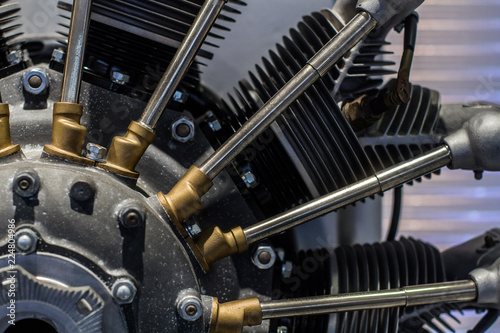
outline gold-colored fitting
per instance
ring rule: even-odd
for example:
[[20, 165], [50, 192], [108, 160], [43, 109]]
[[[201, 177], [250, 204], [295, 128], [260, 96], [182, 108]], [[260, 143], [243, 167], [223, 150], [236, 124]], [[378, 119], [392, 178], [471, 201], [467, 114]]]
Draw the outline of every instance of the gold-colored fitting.
[[248, 243], [241, 227], [234, 228], [227, 232], [223, 232], [219, 227], [215, 226], [202, 232], [194, 242], [189, 237], [187, 240], [190, 247], [205, 271], [208, 272], [211, 264], [221, 259], [235, 254], [242, 253], [248, 250]]
[[94, 165], [95, 161], [81, 156], [81, 154], [87, 132], [87, 128], [79, 124], [82, 114], [83, 107], [80, 104], [72, 103], [59, 102], [54, 104], [53, 115], [52, 140], [52, 144], [44, 146], [44, 151], [51, 155], [71, 161], [87, 165]]
[[192, 166], [167, 195], [160, 192], [157, 195], [162, 205], [167, 212], [170, 218], [184, 237], [189, 237], [182, 223], [185, 219], [202, 209], [201, 197], [210, 189], [213, 184], [210, 178], [205, 175], [201, 170], [194, 166]]
[[13, 145], [11, 140], [10, 125], [10, 112], [8, 104], [0, 103], [0, 158], [2, 158], [11, 155], [20, 150], [20, 145]]
[[261, 324], [262, 320], [262, 311], [260, 301], [256, 298], [252, 298], [239, 300], [220, 304], [217, 298], [213, 298], [213, 302], [212, 315], [210, 328], [216, 333], [241, 333], [244, 326], [252, 326]]
[[135, 168], [149, 146], [154, 140], [156, 136], [152, 130], [132, 120], [124, 137], [114, 137], [108, 153], [106, 162], [98, 164], [98, 167], [123, 176], [133, 178], [138, 178], [139, 174], [135, 170]]

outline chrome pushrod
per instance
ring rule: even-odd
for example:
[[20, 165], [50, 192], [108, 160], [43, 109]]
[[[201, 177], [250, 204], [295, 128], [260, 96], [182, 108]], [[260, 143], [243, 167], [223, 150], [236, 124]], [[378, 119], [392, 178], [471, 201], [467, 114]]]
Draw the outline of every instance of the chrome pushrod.
[[243, 149], [255, 139], [287, 108], [308, 88], [331, 69], [340, 58], [360, 41], [372, 30], [376, 27], [377, 23], [367, 12], [360, 12], [335, 36], [319, 51], [315, 54], [299, 72], [289, 81], [229, 139], [198, 168], [211, 179], [215, 178]]
[[154, 129], [169, 101], [172, 97], [177, 87], [184, 76], [213, 25], [227, 0], [206, 0], [185, 37], [181, 45], [177, 51], [147, 104], [139, 121], [140, 124], [152, 130]]
[[398, 164], [380, 171], [369, 177], [345, 187], [280, 214], [243, 229], [244, 234], [248, 245], [252, 244], [266, 238], [292, 228], [315, 218], [353, 203], [368, 197], [385, 191], [404, 184], [416, 178], [430, 173], [447, 165], [451, 162], [451, 153], [448, 146], [444, 145], [415, 158]]
[[293, 299], [274, 300], [261, 302], [262, 319], [267, 319], [295, 316], [316, 315], [338, 312], [387, 308], [394, 307], [405, 307], [448, 302], [447, 303], [472, 301], [476, 299], [478, 294], [476, 283], [471, 280], [459, 281], [410, 286], [401, 288], [376, 291], [360, 292], [335, 295], [308, 297]]
[[73, 4], [69, 34], [67, 51], [62, 89], [61, 102], [74, 103], [78, 103], [85, 50], [86, 42], [90, 23], [91, 7], [91, 0], [74, 0]]

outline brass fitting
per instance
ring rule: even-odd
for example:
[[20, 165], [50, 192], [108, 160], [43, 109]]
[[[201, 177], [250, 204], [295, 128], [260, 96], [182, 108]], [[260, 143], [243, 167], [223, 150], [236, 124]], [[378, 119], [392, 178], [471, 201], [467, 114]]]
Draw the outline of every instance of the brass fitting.
[[214, 297], [213, 302], [212, 315], [210, 327], [210, 331], [214, 330], [215, 333], [241, 333], [244, 326], [252, 326], [261, 324], [262, 320], [262, 311], [260, 301], [256, 298], [243, 299], [225, 303], [222, 304], [218, 303], [218, 299]]
[[80, 125], [80, 121], [82, 114], [83, 107], [80, 104], [72, 103], [59, 102], [54, 104], [53, 115], [52, 140], [52, 144], [44, 146], [44, 151], [51, 155], [71, 161], [87, 165], [94, 165], [95, 161], [81, 156], [82, 150], [86, 136], [87, 130], [84, 126]]
[[11, 140], [10, 125], [9, 118], [10, 120], [10, 112], [8, 104], [0, 103], [0, 158], [8, 156], [20, 150], [20, 145], [13, 145]]
[[362, 95], [355, 100], [351, 102], [345, 104], [342, 109], [342, 112], [353, 129], [357, 131], [365, 129], [369, 127], [378, 121], [381, 117], [381, 113], [377, 114], [371, 106], [371, 101], [375, 98], [367, 95]]
[[212, 263], [224, 258], [235, 254], [242, 253], [248, 250], [248, 243], [241, 227], [234, 228], [227, 232], [223, 232], [219, 227], [215, 226], [202, 232], [194, 242], [188, 236], [187, 241], [193, 252], [205, 271], [208, 272]]
[[170, 218], [184, 237], [189, 237], [182, 223], [185, 219], [202, 209], [201, 197], [210, 189], [213, 184], [210, 178], [206, 176], [203, 172], [193, 165], [173, 188], [169, 193], [165, 195], [161, 191], [157, 195], [160, 201], [160, 202], [167, 212]]
[[148, 147], [154, 140], [156, 136], [152, 130], [132, 120], [124, 137], [114, 137], [108, 153], [106, 163], [98, 163], [98, 167], [123, 176], [133, 178], [138, 178], [139, 174], [134, 170]]

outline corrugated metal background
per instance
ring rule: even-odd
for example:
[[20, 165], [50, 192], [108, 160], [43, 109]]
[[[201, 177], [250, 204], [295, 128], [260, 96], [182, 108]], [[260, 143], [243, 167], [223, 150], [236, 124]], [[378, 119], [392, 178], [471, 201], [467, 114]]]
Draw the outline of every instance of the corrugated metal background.
[[[420, 19], [415, 60], [411, 77], [411, 81], [440, 91], [442, 95], [442, 101], [446, 103], [464, 103], [480, 100], [500, 103], [500, 0], [427, 0], [419, 10]], [[404, 204], [400, 230], [400, 234], [419, 238], [436, 245], [442, 249], [462, 242], [491, 228], [500, 227], [500, 173], [485, 173], [483, 180], [475, 181], [472, 172], [444, 170], [442, 175], [411, 187], [404, 187]], [[459, 316], [463, 323], [456, 332], [465, 333], [479, 320], [478, 316], [469, 314], [465, 318]], [[392, 206], [392, 196], [384, 196], [384, 226], [387, 227]], [[499, 322], [487, 332], [500, 332]], [[394, 52], [400, 52], [400, 45], [392, 45]], [[399, 40], [403, 36], [394, 36], [393, 41]]]

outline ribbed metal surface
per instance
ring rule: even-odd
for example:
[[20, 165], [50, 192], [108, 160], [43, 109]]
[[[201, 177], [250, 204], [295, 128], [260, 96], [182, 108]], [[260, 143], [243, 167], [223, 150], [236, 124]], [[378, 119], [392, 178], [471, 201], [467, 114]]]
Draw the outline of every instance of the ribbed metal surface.
[[8, 52], [9, 47], [13, 45], [13, 39], [14, 39], [22, 34], [19, 29], [20, 25], [17, 21], [18, 16], [15, 14], [18, 13], [20, 9], [20, 5], [16, 2], [12, 2], [8, 0], [0, 0], [0, 62], [3, 68], [6, 64], [6, 56]]

